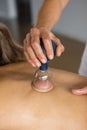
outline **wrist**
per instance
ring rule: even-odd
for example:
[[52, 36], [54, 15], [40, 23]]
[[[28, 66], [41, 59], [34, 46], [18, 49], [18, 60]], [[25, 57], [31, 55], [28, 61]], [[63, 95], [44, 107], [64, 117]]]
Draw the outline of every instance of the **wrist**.
[[51, 31], [50, 30], [52, 29], [46, 25], [35, 25], [35, 27], [41, 30], [43, 29]]

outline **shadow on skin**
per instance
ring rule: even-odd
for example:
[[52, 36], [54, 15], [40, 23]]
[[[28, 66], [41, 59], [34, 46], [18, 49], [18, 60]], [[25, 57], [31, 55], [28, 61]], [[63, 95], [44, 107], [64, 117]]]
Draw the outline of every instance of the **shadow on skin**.
[[6, 77], [6, 79], [10, 79], [18, 81], [25, 80], [25, 81], [30, 80], [31, 81], [33, 77], [33, 76], [30, 72], [29, 74], [25, 72], [20, 72], [10, 71], [6, 71], [1, 75], [0, 76], [0, 80], [4, 80]]

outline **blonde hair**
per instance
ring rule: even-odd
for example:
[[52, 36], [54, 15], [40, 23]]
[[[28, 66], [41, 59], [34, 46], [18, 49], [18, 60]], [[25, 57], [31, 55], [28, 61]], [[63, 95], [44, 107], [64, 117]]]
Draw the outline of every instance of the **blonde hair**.
[[0, 66], [3, 65], [10, 63], [21, 61], [24, 61], [25, 59], [23, 51], [23, 46], [20, 45], [16, 43], [12, 36], [10, 31], [7, 26], [1, 23], [0, 24]]

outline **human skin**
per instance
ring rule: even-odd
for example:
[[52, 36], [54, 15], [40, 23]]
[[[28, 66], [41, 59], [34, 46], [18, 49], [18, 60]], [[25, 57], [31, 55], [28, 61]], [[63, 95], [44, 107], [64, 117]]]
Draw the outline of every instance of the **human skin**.
[[33, 28], [31, 28], [31, 29], [27, 34], [24, 41], [24, 53], [28, 62], [31, 63], [35, 68], [35, 66], [39, 67], [41, 66], [41, 62], [44, 63], [45, 63], [47, 59], [46, 59], [45, 55], [44, 55], [40, 45], [40, 38], [42, 38], [47, 55], [49, 59], [53, 59], [54, 56], [53, 51], [52, 44], [52, 40], [54, 41], [57, 46], [56, 52], [56, 56], [60, 56], [64, 51], [64, 47], [61, 42], [51, 31], [54, 26], [59, 20], [62, 13], [62, 12], [66, 6], [69, 0], [44, 0], [44, 1], [41, 7], [39, 12], [38, 13], [37, 19], [35, 24]]
[[52, 75], [52, 80], [54, 88], [54, 89], [47, 93], [42, 93], [38, 92], [33, 89], [32, 90], [31, 83], [33, 78], [33, 74], [37, 70], [28, 64], [29, 63], [23, 62], [19, 62], [21, 63], [16, 63], [0, 67], [0, 130], [87, 130], [87, 97], [86, 95], [82, 96], [77, 96], [72, 94], [71, 91], [72, 88], [79, 88], [79, 87], [87, 85], [87, 78], [82, 77], [76, 74], [64, 71], [51, 68], [50, 68]]
[[[53, 54], [52, 43], [51, 41], [53, 40], [57, 46], [56, 52], [56, 56], [61, 56], [61, 55], [64, 51], [64, 47], [59, 39], [59, 38], [56, 37], [51, 31], [53, 27], [54, 27], [56, 23], [58, 23], [62, 13], [67, 4], [68, 4], [69, 0], [44, 0], [44, 2], [39, 12], [38, 13], [37, 20], [34, 27], [32, 28], [31, 28], [30, 32], [28, 32], [24, 40], [24, 53], [26, 57], [27, 61], [35, 67], [37, 66], [37, 67], [41, 66], [41, 62], [44, 63], [46, 62], [46, 58], [43, 53], [40, 46], [40, 38], [42, 38], [44, 43], [45, 49], [46, 47], [46, 52], [49, 59], [53, 59], [54, 55]], [[72, 93], [78, 95], [82, 95], [87, 94], [87, 86], [81, 86], [84, 88], [78, 89], [74, 89], [73, 88]]]

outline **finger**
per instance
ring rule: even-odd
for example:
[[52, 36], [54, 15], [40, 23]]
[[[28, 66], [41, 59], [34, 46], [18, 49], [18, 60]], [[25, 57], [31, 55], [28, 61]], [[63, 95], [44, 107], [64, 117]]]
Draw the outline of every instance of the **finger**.
[[40, 45], [40, 39], [39, 41], [40, 37], [39, 33], [32, 33], [31, 36], [31, 45], [35, 53], [37, 58], [43, 63], [46, 63], [47, 59], [46, 59], [45, 55], [44, 55]]
[[35, 36], [34, 39], [33, 43], [31, 43], [31, 45], [35, 53], [37, 58], [43, 63], [46, 63], [47, 60], [41, 48], [40, 43], [38, 44], [36, 41]]
[[25, 52], [27, 48], [30, 44], [30, 34], [27, 34], [26, 37], [23, 42], [24, 44], [24, 50]]
[[29, 58], [32, 62], [32, 63], [38, 67], [42, 66], [41, 65], [40, 61], [39, 61], [35, 55], [35, 54], [32, 48], [30, 47], [32, 46], [28, 46], [27, 49], [27, 54]]
[[64, 48], [63, 45], [59, 44], [57, 47], [56, 52], [56, 56], [62, 56], [60, 55], [64, 52]]
[[48, 33], [49, 32], [47, 32], [43, 34], [42, 38], [46, 52], [47, 56], [50, 60], [53, 59], [54, 55], [52, 44], [52, 42]]
[[26, 40], [25, 38], [26, 42], [27, 47], [29, 45], [31, 40], [30, 38], [30, 34], [29, 32], [26, 36]]
[[61, 55], [64, 51], [64, 47], [61, 42], [57, 37], [54, 36], [56, 35], [50, 34], [52, 35], [52, 39], [55, 43], [57, 45], [56, 54], [57, 56], [61, 56]]
[[27, 60], [30, 64], [32, 64], [33, 67], [35, 67], [37, 66], [33, 63], [32, 62], [29, 58], [28, 54], [25, 52], [24, 53], [24, 54]]
[[[30, 45], [30, 43], [29, 45], [30, 41], [30, 34], [25, 37], [27, 37], [24, 41], [24, 53], [26, 58], [29, 63], [30, 63], [35, 67], [36, 66], [40, 67], [40, 65], [41, 65], [39, 61], [36, 57]], [[29, 43], [28, 43], [28, 42], [29, 42]]]
[[25, 38], [23, 42], [24, 46], [24, 51], [26, 51], [26, 40]]
[[30, 64], [32, 64], [33, 67], [36, 67], [34, 63], [31, 62], [33, 61], [31, 61], [27, 52], [26, 45], [27, 41], [26, 43], [26, 39], [24, 39], [24, 54], [27, 60]]
[[79, 89], [72, 89], [72, 93], [76, 95], [83, 95], [87, 94], [87, 85], [86, 87]]

